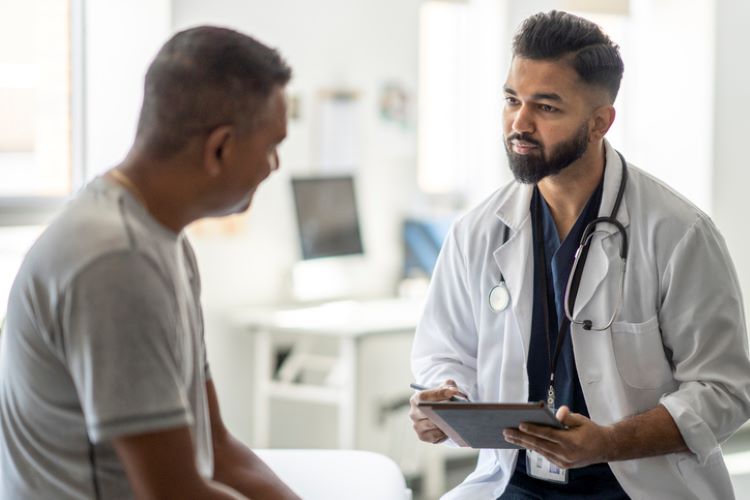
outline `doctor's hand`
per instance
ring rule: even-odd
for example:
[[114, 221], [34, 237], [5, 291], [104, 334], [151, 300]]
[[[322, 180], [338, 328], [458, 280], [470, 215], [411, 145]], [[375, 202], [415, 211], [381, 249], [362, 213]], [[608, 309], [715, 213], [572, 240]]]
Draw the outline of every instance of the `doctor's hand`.
[[597, 463], [607, 462], [614, 444], [612, 438], [613, 428], [599, 425], [583, 415], [571, 412], [567, 406], [562, 406], [557, 411], [556, 418], [568, 428], [563, 430], [551, 427], [524, 423], [520, 425], [518, 429], [504, 429], [503, 434], [506, 440], [521, 447], [538, 452], [554, 464], [564, 469], [578, 468]]
[[420, 440], [430, 443], [437, 444], [448, 438], [417, 406], [419, 402], [430, 401], [449, 401], [453, 396], [466, 397], [459, 390], [453, 380], [448, 379], [439, 387], [416, 392], [410, 397], [410, 410], [409, 415], [415, 431]]

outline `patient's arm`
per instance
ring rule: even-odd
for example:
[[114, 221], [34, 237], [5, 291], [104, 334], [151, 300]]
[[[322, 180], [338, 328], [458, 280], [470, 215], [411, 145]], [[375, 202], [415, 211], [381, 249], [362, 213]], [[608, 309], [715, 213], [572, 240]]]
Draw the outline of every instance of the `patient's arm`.
[[221, 418], [218, 401], [213, 383], [209, 380], [206, 384], [206, 390], [208, 399], [214, 454], [214, 479], [239, 491], [255, 500], [270, 499], [278, 500], [299, 498], [286, 484], [282, 482], [268, 466], [254, 453], [230, 434], [224, 425]]
[[185, 498], [220, 500], [243, 499], [246, 498], [228, 487], [214, 481], [207, 480], [200, 476], [196, 466], [192, 437], [188, 426], [178, 428], [115, 438], [112, 443], [125, 469], [130, 483], [136, 497], [140, 499]]

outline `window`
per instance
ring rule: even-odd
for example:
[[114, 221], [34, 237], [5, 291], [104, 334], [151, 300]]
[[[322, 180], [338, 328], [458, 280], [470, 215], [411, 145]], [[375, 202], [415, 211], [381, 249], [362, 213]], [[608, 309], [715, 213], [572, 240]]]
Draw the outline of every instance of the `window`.
[[466, 106], [462, 97], [470, 90], [466, 54], [469, 50], [468, 35], [469, 4], [456, 2], [430, 1], [423, 4], [420, 11], [420, 57], [418, 163], [418, 184], [423, 191], [429, 193], [455, 192], [465, 188], [465, 177], [460, 174], [459, 168], [467, 165], [467, 137], [469, 126]]
[[508, 45], [505, 27], [506, 3], [493, 0], [431, 0], [423, 3], [420, 9], [418, 167], [417, 183], [420, 189], [436, 203], [447, 204], [454, 208], [459, 205], [472, 205], [511, 178], [510, 174], [504, 166], [505, 158], [501, 137], [502, 86], [505, 76], [505, 54]]
[[73, 153], [74, 135], [72, 115], [73, 107], [73, 22], [76, 3], [71, 0], [29, 0], [22, 2], [7, 0], [0, 0], [0, 108], [2, 112], [0, 123], [0, 187], [0, 225], [31, 223], [35, 212], [49, 211], [71, 192], [75, 182]]
[[9, 293], [14, 279], [22, 261], [23, 257], [31, 245], [41, 233], [44, 228], [41, 226], [26, 226], [22, 227], [8, 227], [0, 228], [0, 326], [5, 315]]

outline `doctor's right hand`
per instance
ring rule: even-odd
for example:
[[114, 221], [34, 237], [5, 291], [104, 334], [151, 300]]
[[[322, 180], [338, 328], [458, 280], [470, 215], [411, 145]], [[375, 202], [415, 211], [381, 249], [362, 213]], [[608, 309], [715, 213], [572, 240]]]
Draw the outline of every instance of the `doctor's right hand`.
[[419, 402], [430, 401], [449, 401], [453, 396], [466, 397], [457, 387], [453, 380], [448, 379], [439, 387], [415, 392], [410, 399], [410, 410], [409, 415], [418, 438], [422, 441], [435, 444], [445, 441], [447, 437], [417, 406]]

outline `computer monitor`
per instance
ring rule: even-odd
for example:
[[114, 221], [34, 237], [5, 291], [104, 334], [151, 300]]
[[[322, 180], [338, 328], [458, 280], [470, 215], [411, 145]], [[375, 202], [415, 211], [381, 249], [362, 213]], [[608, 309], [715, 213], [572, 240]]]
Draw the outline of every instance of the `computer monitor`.
[[300, 178], [292, 178], [293, 195], [296, 212], [298, 231], [303, 260], [320, 258], [362, 254], [363, 248], [355, 196], [353, 176], [344, 176], [335, 176]]

